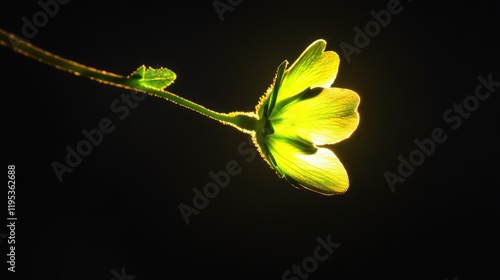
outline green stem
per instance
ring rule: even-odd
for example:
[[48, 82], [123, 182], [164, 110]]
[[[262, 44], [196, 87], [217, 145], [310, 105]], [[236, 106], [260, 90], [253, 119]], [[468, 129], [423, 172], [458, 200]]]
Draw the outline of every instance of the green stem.
[[158, 97], [162, 98], [190, 109], [203, 115], [207, 116], [224, 124], [232, 126], [246, 133], [251, 133], [255, 130], [257, 122], [256, 114], [249, 112], [241, 112], [221, 113], [208, 109], [203, 106], [188, 100], [170, 92], [163, 90], [158, 90], [142, 86], [141, 84], [127, 76], [123, 76], [94, 68], [66, 59], [46, 51], [33, 45], [25, 40], [14, 35], [0, 28], [0, 44], [13, 50], [27, 57], [34, 59], [58, 69], [72, 73], [78, 76], [84, 76], [96, 81], [106, 84], [118, 87], [146, 93]]

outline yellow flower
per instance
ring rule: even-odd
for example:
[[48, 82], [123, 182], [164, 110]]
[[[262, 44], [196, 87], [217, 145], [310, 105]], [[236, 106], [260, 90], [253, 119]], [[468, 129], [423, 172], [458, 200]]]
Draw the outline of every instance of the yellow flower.
[[87, 77], [106, 84], [147, 93], [173, 102], [250, 134], [261, 155], [280, 177], [284, 177], [296, 187], [303, 188], [326, 195], [345, 193], [349, 186], [349, 177], [343, 165], [334, 153], [327, 146], [348, 138], [355, 130], [359, 123], [359, 115], [357, 111], [360, 101], [359, 97], [353, 90], [331, 87], [336, 77], [340, 61], [338, 55], [332, 51], [325, 52], [326, 43], [323, 39], [313, 42], [289, 68], [286, 60], [279, 66], [274, 81], [256, 107], [256, 112], [234, 112], [227, 114], [216, 112], [165, 90], [176, 78], [176, 74], [167, 68], [153, 69], [142, 66], [127, 77], [89, 67], [58, 56], [32, 45], [26, 41], [0, 29], [0, 45], [11, 47], [17, 52], [38, 60], [56, 68]]
[[274, 81], [256, 107], [256, 112], [258, 119], [257, 126], [252, 138], [261, 155], [280, 177], [286, 178], [290, 183], [299, 188], [304, 188], [325, 195], [342, 194], [349, 188], [349, 177], [344, 167], [333, 151], [324, 146], [336, 143], [349, 137], [355, 130], [359, 123], [359, 115], [357, 111], [360, 99], [356, 92], [348, 89], [331, 87], [337, 75], [340, 60], [338, 54], [332, 51], [324, 51], [327, 43], [323, 40], [317, 40], [310, 45], [289, 68], [286, 60], [279, 66]]

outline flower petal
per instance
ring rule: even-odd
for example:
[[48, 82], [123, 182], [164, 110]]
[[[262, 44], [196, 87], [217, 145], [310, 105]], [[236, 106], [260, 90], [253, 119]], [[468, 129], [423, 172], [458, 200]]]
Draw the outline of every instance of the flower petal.
[[317, 145], [333, 144], [349, 137], [355, 130], [359, 123], [359, 115], [357, 110], [360, 100], [359, 96], [352, 90], [340, 88], [316, 88], [305, 92], [297, 99], [286, 105], [275, 112], [270, 119], [274, 129], [275, 133], [283, 137], [292, 138], [299, 136], [308, 140]]
[[277, 103], [285, 99], [300, 93], [310, 87], [330, 87], [336, 77], [338, 70], [340, 60], [338, 54], [332, 51], [324, 52], [326, 45], [326, 41], [320, 39], [312, 43], [286, 71], [277, 98]]
[[304, 152], [303, 150], [289, 142], [285, 138], [277, 137], [271, 137], [269, 140], [269, 148], [276, 164], [275, 168], [278, 174], [285, 178], [292, 184], [297, 187], [307, 189], [325, 195], [343, 194], [349, 188], [349, 181], [347, 173], [343, 165], [334, 153], [330, 150], [326, 148], [317, 148], [315, 153]]

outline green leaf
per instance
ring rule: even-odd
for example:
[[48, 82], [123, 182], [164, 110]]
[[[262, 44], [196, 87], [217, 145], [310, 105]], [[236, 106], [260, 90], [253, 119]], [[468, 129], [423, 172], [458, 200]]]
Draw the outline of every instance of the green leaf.
[[164, 90], [168, 86], [173, 83], [176, 78], [176, 74], [169, 69], [161, 67], [162, 68], [155, 69], [151, 67], [147, 68], [143, 65], [130, 75], [130, 79], [136, 79], [139, 84], [146, 87], [158, 90]]

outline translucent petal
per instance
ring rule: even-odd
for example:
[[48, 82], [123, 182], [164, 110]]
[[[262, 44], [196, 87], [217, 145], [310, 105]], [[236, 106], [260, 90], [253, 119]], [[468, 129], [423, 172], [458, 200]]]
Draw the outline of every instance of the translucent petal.
[[285, 99], [300, 93], [309, 87], [330, 87], [336, 77], [340, 61], [338, 54], [332, 51], [324, 52], [326, 45], [326, 41], [320, 39], [312, 43], [286, 71], [277, 98], [277, 103]]
[[316, 153], [305, 153], [300, 149], [285, 139], [280, 137], [270, 137], [269, 142], [269, 148], [272, 155], [277, 166], [275, 168], [279, 175], [283, 176], [295, 186], [300, 187], [325, 195], [343, 194], [349, 188], [349, 181], [347, 173], [343, 165], [334, 153], [330, 150], [326, 148], [317, 148]]
[[340, 88], [316, 88], [302, 94], [302, 96], [284, 107], [274, 112], [270, 119], [275, 132], [277, 135], [288, 138], [293, 138], [299, 136], [312, 142], [317, 145], [333, 144], [349, 137], [355, 130], [359, 123], [359, 115], [357, 110], [360, 100], [359, 96], [352, 90]]

